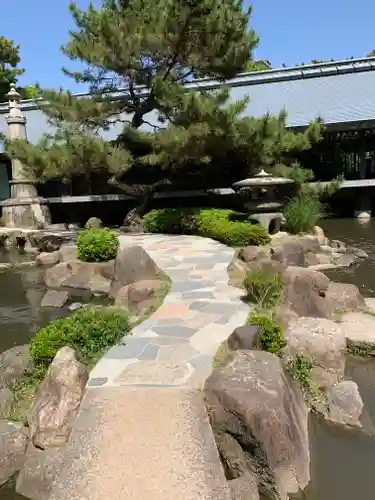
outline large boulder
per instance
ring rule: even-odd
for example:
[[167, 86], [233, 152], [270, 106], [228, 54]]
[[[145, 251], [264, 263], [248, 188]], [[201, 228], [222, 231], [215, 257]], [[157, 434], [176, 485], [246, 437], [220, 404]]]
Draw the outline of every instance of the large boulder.
[[282, 276], [283, 282], [283, 305], [295, 312], [300, 316], [309, 316], [330, 318], [331, 312], [325, 297], [329, 286], [330, 281], [328, 277], [322, 273], [305, 268], [295, 267], [288, 267], [284, 272]]
[[120, 288], [143, 280], [152, 280], [159, 279], [165, 275], [159, 268], [153, 260], [143, 248], [139, 246], [134, 246], [119, 250], [115, 260], [114, 271], [114, 275], [110, 289], [110, 296], [115, 298]]
[[361, 294], [357, 286], [353, 284], [334, 282], [330, 282], [326, 295], [326, 299], [333, 314], [336, 310], [357, 311], [365, 310], [367, 306], [364, 298]]
[[331, 320], [323, 318], [302, 317], [291, 323], [285, 333], [287, 345], [284, 349], [284, 358], [296, 358], [298, 355], [311, 360], [314, 365], [312, 372], [313, 379], [320, 388], [325, 390], [340, 381], [344, 377], [346, 344], [344, 333], [338, 324]]
[[88, 290], [94, 293], [100, 293], [107, 294], [109, 291], [114, 271], [114, 261], [110, 261], [101, 263], [85, 262], [75, 260], [71, 261], [64, 261], [51, 268], [47, 269], [45, 276], [45, 282], [48, 287], [55, 288], [65, 287], [84, 290]]
[[22, 345], [11, 348], [0, 354], [0, 388], [5, 387], [14, 382], [21, 380], [24, 376], [32, 367], [32, 360], [30, 354], [28, 345]]
[[290, 241], [278, 247], [273, 249], [272, 256], [271, 258], [288, 266], [305, 266], [305, 250], [301, 244], [297, 241]]
[[354, 427], [363, 428], [360, 419], [363, 412], [364, 406], [357, 384], [353, 381], [345, 380], [332, 388], [328, 396], [328, 410], [326, 419], [338, 425], [342, 425], [346, 427]]
[[0, 486], [6, 483], [14, 474], [20, 470], [23, 464], [26, 449], [28, 440], [27, 435], [21, 425], [12, 422], [0, 421]]
[[116, 306], [125, 307], [133, 314], [140, 315], [149, 311], [156, 305], [163, 288], [164, 282], [155, 278], [154, 280], [142, 280], [120, 288], [116, 295], [115, 304]]
[[83, 396], [88, 378], [88, 372], [85, 366], [77, 361], [74, 350], [68, 347], [63, 347], [57, 353], [48, 370], [45, 378], [40, 386], [35, 398], [35, 401], [28, 415], [28, 422], [31, 441], [36, 448], [44, 449], [61, 445], [67, 442]]
[[205, 391], [212, 427], [223, 464], [227, 479], [231, 480], [254, 474], [260, 498], [267, 500], [287, 499], [288, 495], [304, 489], [308, 484], [310, 477], [309, 467], [310, 463], [308, 433], [308, 413], [300, 387], [285, 374], [282, 361], [278, 357], [262, 351], [238, 351], [232, 354], [231, 359], [213, 372], [206, 382]]

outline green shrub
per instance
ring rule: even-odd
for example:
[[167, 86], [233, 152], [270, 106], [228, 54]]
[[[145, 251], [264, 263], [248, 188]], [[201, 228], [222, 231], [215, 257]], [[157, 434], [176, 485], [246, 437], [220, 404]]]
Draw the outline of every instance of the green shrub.
[[272, 354], [279, 356], [283, 355], [281, 350], [285, 347], [286, 343], [283, 331], [281, 327], [273, 318], [268, 315], [256, 314], [251, 314], [248, 319], [248, 324], [259, 325], [260, 329], [259, 336], [257, 340], [257, 347]]
[[287, 231], [293, 234], [296, 234], [309, 231], [316, 225], [323, 215], [323, 205], [317, 196], [309, 194], [302, 194], [291, 199], [286, 205], [284, 211], [284, 216], [286, 220], [285, 227]]
[[260, 308], [270, 308], [276, 306], [281, 298], [283, 286], [281, 276], [266, 269], [256, 268], [248, 272], [244, 281], [244, 286], [247, 292], [247, 296], [250, 301], [254, 303]]
[[192, 209], [187, 208], [183, 209], [166, 208], [164, 209], [158, 209], [152, 210], [146, 214], [143, 218], [144, 225], [146, 230], [152, 233], [179, 234], [192, 234], [196, 232], [195, 217], [196, 209], [192, 208]]
[[130, 325], [128, 316], [125, 312], [102, 308], [84, 308], [65, 318], [61, 318], [51, 323], [37, 332], [30, 344], [30, 352], [35, 366], [47, 366], [53, 359], [59, 349], [64, 346], [69, 346], [76, 350], [78, 358], [85, 363], [89, 365], [102, 356], [106, 350], [120, 340], [125, 334], [130, 332]]
[[77, 240], [77, 255], [80, 260], [87, 262], [105, 262], [114, 259], [116, 256], [119, 243], [118, 239], [115, 233], [107, 229], [96, 228], [92, 228], [84, 231], [79, 234]]
[[232, 210], [222, 209], [188, 208], [180, 209], [168, 209], [153, 210], [144, 216], [144, 222], [146, 230], [153, 233], [186, 234], [195, 234], [211, 238], [231, 246], [263, 245], [269, 243], [270, 238], [265, 229], [260, 225], [251, 223], [247, 218], [246, 214], [237, 213]]

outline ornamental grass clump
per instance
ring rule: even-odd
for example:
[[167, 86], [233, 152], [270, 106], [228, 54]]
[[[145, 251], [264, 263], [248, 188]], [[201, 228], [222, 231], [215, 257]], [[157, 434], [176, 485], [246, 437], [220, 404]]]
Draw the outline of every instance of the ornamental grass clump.
[[104, 228], [91, 228], [79, 233], [77, 240], [77, 256], [79, 260], [86, 262], [104, 262], [112, 260], [116, 257], [119, 244], [118, 236], [111, 230]]
[[289, 232], [293, 234], [303, 233], [311, 231], [314, 226], [316, 226], [323, 215], [323, 205], [318, 196], [308, 193], [310, 194], [301, 194], [289, 200], [284, 209], [285, 225], [285, 229]]
[[275, 307], [281, 301], [283, 286], [281, 276], [270, 271], [270, 270], [259, 268], [255, 268], [247, 273], [244, 282], [244, 286], [247, 292], [247, 299], [256, 305], [258, 309], [267, 309]]

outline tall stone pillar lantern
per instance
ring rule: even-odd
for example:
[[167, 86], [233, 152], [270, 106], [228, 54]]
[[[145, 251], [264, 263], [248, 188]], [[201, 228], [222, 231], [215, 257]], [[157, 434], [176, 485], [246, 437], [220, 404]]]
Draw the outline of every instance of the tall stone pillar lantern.
[[[36, 228], [41, 229], [50, 223], [50, 215], [48, 205], [48, 200], [38, 197], [35, 181], [25, 165], [19, 159], [12, 159], [12, 180], [10, 180], [11, 192], [10, 198], [2, 202], [2, 214], [5, 226], [13, 228]], [[6, 117], [8, 128], [8, 135], [10, 139], [27, 139], [26, 128], [26, 118], [23, 114], [20, 103], [21, 97], [17, 91], [14, 84], [11, 84], [11, 89], [7, 96], [9, 103], [9, 113]]]

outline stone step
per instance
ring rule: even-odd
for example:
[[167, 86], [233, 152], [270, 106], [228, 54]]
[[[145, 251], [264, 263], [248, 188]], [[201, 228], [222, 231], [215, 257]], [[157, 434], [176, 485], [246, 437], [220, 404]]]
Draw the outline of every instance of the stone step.
[[204, 404], [202, 392], [186, 388], [121, 387], [91, 389], [87, 391], [63, 461], [63, 466], [53, 485], [50, 500], [153, 500], [230, 500], [231, 496], [223, 472]]

